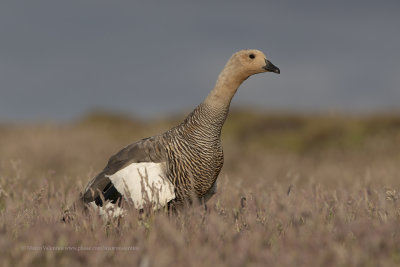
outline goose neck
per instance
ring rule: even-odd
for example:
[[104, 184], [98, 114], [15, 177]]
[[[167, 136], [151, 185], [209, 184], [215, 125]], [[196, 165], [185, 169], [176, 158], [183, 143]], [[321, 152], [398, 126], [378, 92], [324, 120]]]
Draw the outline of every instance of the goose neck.
[[247, 77], [243, 75], [238, 75], [237, 71], [233, 68], [227, 66], [221, 73], [218, 78], [214, 88], [207, 97], [204, 102], [210, 106], [221, 108], [229, 108], [230, 103], [233, 97], [237, 91], [239, 87]]

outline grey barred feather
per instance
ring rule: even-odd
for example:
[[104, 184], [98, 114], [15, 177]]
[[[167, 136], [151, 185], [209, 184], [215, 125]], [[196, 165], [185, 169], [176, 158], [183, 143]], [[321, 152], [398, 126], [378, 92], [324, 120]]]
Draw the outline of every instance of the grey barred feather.
[[[110, 158], [105, 168], [89, 182], [85, 189], [82, 199], [85, 203], [94, 203], [99, 206], [103, 206], [103, 200], [108, 200], [115, 204], [126, 192], [117, 189], [114, 179], [119, 179], [122, 170], [126, 170], [131, 166], [138, 166], [142, 163], [159, 163], [156, 168], [165, 164], [165, 168], [155, 169], [159, 176], [157, 181], [165, 179], [173, 186], [173, 194], [167, 194], [168, 205], [174, 207], [180, 206], [186, 202], [191, 203], [195, 198], [207, 201], [216, 191], [216, 180], [221, 170], [224, 160], [221, 142], [221, 130], [226, 119], [231, 99], [243, 81], [253, 74], [269, 71], [279, 73], [279, 69], [267, 60], [262, 52], [255, 50], [243, 50], [234, 54], [221, 73], [215, 87], [203, 103], [196, 107], [181, 124], [160, 135], [143, 139], [124, 148]], [[137, 175], [133, 175], [122, 179], [137, 179]]]
[[214, 184], [218, 176], [223, 164], [223, 152], [220, 138], [221, 130], [227, 115], [228, 110], [218, 111], [214, 110], [205, 104], [200, 104], [186, 119], [183, 123], [167, 132], [161, 136], [160, 141], [166, 149], [169, 164], [168, 167], [168, 178], [174, 185], [176, 189], [176, 198], [173, 202], [180, 204], [184, 201], [190, 201], [193, 194], [200, 199], [204, 197]]
[[167, 169], [166, 178], [174, 185], [176, 197], [170, 204], [179, 206], [185, 201], [192, 202], [191, 196], [195, 195], [200, 199], [204, 197], [214, 184], [223, 164], [223, 152], [220, 138], [221, 130], [229, 110], [218, 111], [202, 103], [185, 119], [183, 123], [173, 128], [161, 135], [148, 138], [139, 141], [126, 147], [110, 158], [108, 163], [104, 170], [100, 173], [87, 185], [83, 198], [84, 202], [88, 203], [95, 200], [104, 189], [111, 181], [105, 176], [111, 175], [133, 162], [167, 162]]

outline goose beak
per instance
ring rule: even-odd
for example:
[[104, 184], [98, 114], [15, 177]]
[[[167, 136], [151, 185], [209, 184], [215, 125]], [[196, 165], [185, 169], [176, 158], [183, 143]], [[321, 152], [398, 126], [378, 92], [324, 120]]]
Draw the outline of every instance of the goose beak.
[[269, 72], [273, 72], [279, 74], [280, 74], [280, 69], [271, 63], [269, 60], [265, 59], [266, 65], [262, 68], [265, 70]]

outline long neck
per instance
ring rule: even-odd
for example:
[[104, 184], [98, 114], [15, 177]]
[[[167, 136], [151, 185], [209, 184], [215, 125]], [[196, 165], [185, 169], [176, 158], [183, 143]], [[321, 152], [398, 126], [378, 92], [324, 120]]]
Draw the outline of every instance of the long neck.
[[230, 60], [223, 69], [218, 78], [215, 86], [206, 98], [187, 118], [185, 124], [190, 125], [204, 125], [198, 129], [208, 128], [209, 133], [217, 134], [219, 136], [223, 125], [226, 119], [229, 109], [230, 103], [237, 90], [241, 84], [247, 77], [243, 75], [236, 69], [232, 65]]
[[241, 84], [248, 76], [242, 73], [232, 65], [230, 60], [223, 69], [218, 78], [215, 86], [206, 98], [186, 119], [183, 124], [186, 128], [188, 127], [192, 129], [190, 132], [195, 135], [201, 134], [205, 136], [209, 136], [211, 140], [215, 138], [219, 139], [222, 127], [226, 119], [229, 109], [230, 103], [234, 95]]
[[242, 74], [233, 67], [232, 67], [227, 64], [223, 70], [220, 74], [218, 78], [215, 86], [204, 101], [205, 104], [215, 107], [220, 108], [229, 108], [230, 103], [237, 90], [241, 84], [248, 77]]

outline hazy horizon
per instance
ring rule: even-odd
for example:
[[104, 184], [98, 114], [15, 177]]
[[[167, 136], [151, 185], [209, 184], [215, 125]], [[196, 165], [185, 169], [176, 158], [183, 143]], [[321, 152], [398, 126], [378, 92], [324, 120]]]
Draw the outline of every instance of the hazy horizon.
[[272, 62], [281, 69], [281, 74], [262, 74], [251, 77], [241, 87], [232, 104], [233, 108], [249, 107], [266, 111], [365, 113], [393, 110], [399, 111], [400, 93], [400, 36], [397, 31], [400, 24], [400, 3], [395, 1], [338, 1], [334, 2], [310, 1], [299, 2], [283, 1], [268, 3], [259, 1], [185, 2], [139, 2], [79, 1], [57, 2], [39, 0], [0, 3], [0, 29], [2, 42], [0, 52], [0, 121], [66, 121], [75, 119], [93, 110], [106, 110], [142, 118], [156, 117], [188, 112], [203, 100], [213, 86], [220, 71], [233, 52], [241, 49], [254, 48], [262, 50]]

